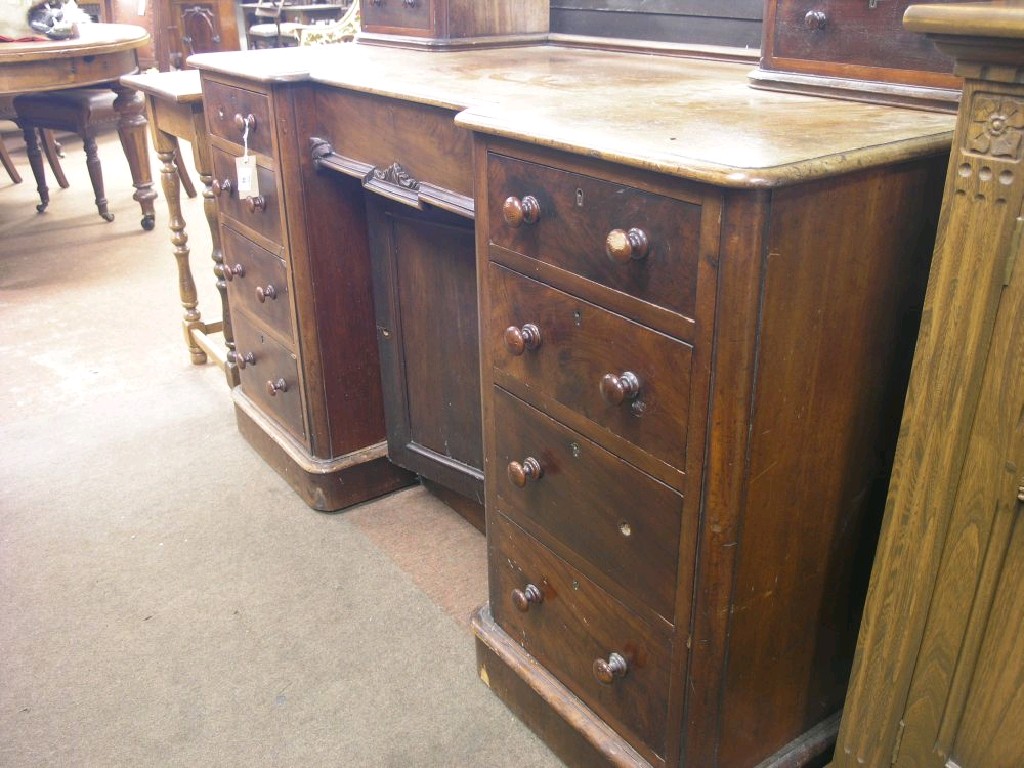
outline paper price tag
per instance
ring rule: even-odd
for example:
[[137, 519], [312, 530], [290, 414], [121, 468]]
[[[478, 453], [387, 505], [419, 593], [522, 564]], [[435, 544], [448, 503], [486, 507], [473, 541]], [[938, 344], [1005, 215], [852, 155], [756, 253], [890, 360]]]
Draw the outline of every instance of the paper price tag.
[[242, 157], [236, 158], [236, 165], [237, 187], [239, 197], [255, 197], [259, 195], [258, 178], [256, 171], [256, 165], [252, 156], [247, 155]]

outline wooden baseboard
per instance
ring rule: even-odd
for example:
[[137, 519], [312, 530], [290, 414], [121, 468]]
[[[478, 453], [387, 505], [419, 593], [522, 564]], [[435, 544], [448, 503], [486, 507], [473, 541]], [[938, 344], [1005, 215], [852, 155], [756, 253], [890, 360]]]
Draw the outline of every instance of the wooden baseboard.
[[386, 443], [380, 443], [357, 452], [329, 460], [318, 459], [303, 452], [302, 447], [268, 420], [243, 397], [236, 390], [235, 403], [236, 420], [241, 434], [273, 469], [284, 478], [306, 504], [319, 511], [335, 511], [382, 496], [416, 482], [416, 475], [392, 464], [386, 456]]

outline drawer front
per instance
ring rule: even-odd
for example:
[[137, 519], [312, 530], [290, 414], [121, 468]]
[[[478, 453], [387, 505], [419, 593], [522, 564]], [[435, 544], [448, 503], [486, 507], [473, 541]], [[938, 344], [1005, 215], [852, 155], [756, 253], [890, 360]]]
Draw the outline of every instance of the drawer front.
[[370, 32], [401, 33], [420, 36], [429, 35], [433, 29], [431, 21], [434, 17], [434, 0], [368, 0], [361, 5], [360, 12], [364, 31]]
[[778, 0], [773, 33], [773, 56], [778, 57], [840, 63], [879, 68], [931, 71], [945, 73], [952, 73], [952, 59], [940, 53], [933, 43], [925, 36], [905, 31], [901, 22], [904, 12], [913, 0], [883, 0], [873, 8], [866, 2], [850, 2], [846, 0]]
[[224, 236], [223, 242], [225, 271], [229, 301], [232, 308], [240, 307], [249, 312], [287, 341], [292, 341], [292, 314], [289, 299], [287, 273], [284, 261], [228, 227], [222, 229]]
[[247, 140], [249, 150], [272, 157], [272, 124], [269, 98], [266, 94], [258, 93], [208, 80], [203, 81], [203, 100], [207, 123], [210, 133], [243, 147], [243, 120], [251, 116]]
[[[561, 268], [650, 303], [670, 309], [688, 317], [694, 316], [702, 207], [612, 182], [490, 153], [488, 157], [488, 225], [492, 243]], [[530, 197], [537, 201], [536, 222], [530, 223]], [[609, 255], [608, 240], [614, 241], [616, 259]], [[641, 232], [630, 241], [627, 235], [634, 230]], [[517, 209], [522, 211], [523, 223], [518, 223]]]
[[257, 174], [259, 195], [241, 197], [237, 191], [237, 179], [236, 158], [213, 147], [214, 180], [223, 184], [226, 180], [230, 185], [230, 189], [223, 189], [217, 196], [218, 207], [223, 214], [252, 229], [275, 243], [283, 245], [280, 204], [274, 171], [257, 164]]
[[[490, 308], [485, 343], [491, 345], [493, 363], [499, 382], [504, 375], [520, 383], [521, 388], [554, 400], [681, 471], [685, 466], [685, 447], [688, 419], [691, 346], [490, 262], [488, 277]], [[529, 348], [529, 326], [536, 328], [540, 339], [539, 347]], [[517, 334], [524, 339], [523, 349], [517, 349], [514, 341]]]
[[243, 392], [266, 414], [278, 422], [300, 440], [305, 439], [297, 362], [296, 358], [289, 350], [253, 324], [245, 315], [239, 313], [232, 318], [240, 371], [240, 384]]
[[[490, 519], [492, 578], [491, 608], [498, 624], [588, 706], [642, 751], [664, 757], [670, 670], [670, 640], [655, 634], [642, 620], [503, 516], [495, 515]], [[599, 667], [602, 660], [616, 666], [613, 653], [621, 657], [626, 670], [609, 678]], [[606, 675], [606, 684], [597, 680], [598, 673]]]
[[495, 476], [487, 481], [493, 482], [499, 510], [528, 529], [542, 528], [546, 537], [563, 543], [630, 593], [632, 599], [645, 602], [669, 621], [673, 620], [681, 519], [682, 497], [672, 489], [497, 387], [493, 394], [496, 453]]

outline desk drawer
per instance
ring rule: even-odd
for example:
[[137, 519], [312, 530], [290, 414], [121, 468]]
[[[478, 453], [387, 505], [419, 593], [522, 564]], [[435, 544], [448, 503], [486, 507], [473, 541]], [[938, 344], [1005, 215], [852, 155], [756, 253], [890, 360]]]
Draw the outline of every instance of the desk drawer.
[[214, 172], [214, 182], [220, 185], [220, 192], [215, 191], [220, 212], [243, 225], [262, 235], [275, 244], [283, 245], [280, 203], [276, 183], [275, 173], [272, 169], [257, 165], [257, 174], [259, 195], [240, 197], [237, 191], [237, 180], [236, 157], [211, 147]]
[[231, 308], [240, 307], [252, 314], [289, 344], [292, 340], [292, 315], [289, 297], [287, 270], [283, 260], [247, 239], [229, 227], [223, 227], [224, 271]]
[[[492, 243], [553, 265], [619, 291], [690, 317], [694, 315], [702, 206], [669, 198], [617, 183], [494, 154], [488, 154], [488, 229]], [[536, 221], [530, 224], [531, 215], [529, 197], [537, 202]], [[620, 261], [613, 259], [606, 244], [614, 241], [613, 252]], [[632, 243], [625, 236], [639, 231]]]
[[284, 346], [256, 326], [241, 312], [232, 317], [239, 366], [242, 391], [266, 414], [278, 422], [300, 440], [304, 440], [305, 435], [296, 356]]
[[[771, 30], [771, 52], [774, 57], [817, 61], [876, 68], [952, 73], [952, 59], [939, 52], [932, 41], [924, 36], [904, 30], [901, 17], [913, 0], [884, 0], [872, 8], [867, 2], [854, 3], [847, 0], [778, 0], [774, 12], [774, 24]], [[837, 70], [833, 74], [841, 77], [843, 72]]]
[[[671, 654], [669, 638], [659, 635], [636, 615], [499, 513], [489, 519], [492, 613], [500, 627], [595, 712], [643, 752], [664, 758]], [[610, 678], [600, 662], [619, 662], [612, 654], [619, 656], [626, 669]], [[607, 682], [599, 682], [597, 675], [604, 675]]]
[[360, 11], [364, 32], [402, 34], [418, 36], [428, 36], [433, 29], [431, 21], [434, 16], [434, 0], [363, 0]]
[[493, 394], [496, 453], [494, 484], [499, 510], [529, 530], [543, 529], [543, 538], [559, 541], [632, 595], [631, 599], [645, 602], [672, 623], [673, 619], [682, 505], [682, 495], [502, 390], [496, 387]]
[[268, 156], [273, 156], [272, 137], [273, 130], [269, 99], [267, 95], [203, 79], [203, 100], [208, 128], [212, 134], [237, 144], [241, 148], [243, 144], [244, 125], [242, 121], [249, 118], [248, 146], [251, 151]]
[[[679, 470], [685, 468], [685, 444], [688, 424], [689, 388], [692, 350], [691, 346], [493, 263], [488, 264], [490, 318], [483, 327], [491, 334], [483, 342], [490, 345], [497, 381], [508, 378], [518, 391], [536, 393], [539, 400], [550, 398]], [[538, 329], [539, 345], [530, 343], [531, 329]]]

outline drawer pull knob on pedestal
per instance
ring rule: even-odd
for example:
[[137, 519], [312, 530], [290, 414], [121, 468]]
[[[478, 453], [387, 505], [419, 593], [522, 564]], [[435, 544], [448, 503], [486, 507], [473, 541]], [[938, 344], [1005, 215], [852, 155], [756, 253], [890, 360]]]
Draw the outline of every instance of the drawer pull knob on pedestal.
[[809, 10], [804, 17], [804, 22], [805, 26], [808, 30], [817, 31], [824, 29], [827, 25], [827, 16], [825, 12], [820, 10]]
[[618, 376], [609, 373], [602, 377], [600, 384], [600, 391], [603, 398], [609, 405], [619, 405], [636, 397], [640, 388], [640, 381], [634, 373], [627, 371]]
[[517, 610], [521, 612], [527, 612], [532, 604], [539, 604], [543, 602], [543, 594], [541, 590], [533, 584], [529, 584], [523, 589], [514, 589], [511, 594], [512, 601]]
[[240, 113], [236, 113], [233, 119], [233, 121], [240, 134], [244, 135], [246, 131], [250, 134], [255, 132], [257, 125], [255, 116], [251, 114], [244, 116]]
[[515, 326], [508, 327], [504, 333], [504, 340], [506, 347], [510, 353], [516, 356], [522, 355], [527, 350], [536, 350], [541, 344], [541, 333], [539, 327], [533, 324], [526, 324], [520, 328]]
[[246, 198], [246, 206], [249, 213], [256, 213], [256, 211], [265, 211], [266, 207], [266, 199], [262, 196], [251, 196]]
[[528, 481], [538, 481], [543, 475], [543, 468], [538, 460], [532, 457], [526, 457], [522, 463], [514, 461], [510, 462], [507, 467], [508, 476], [511, 482], [516, 486], [521, 488], [525, 486]]
[[600, 658], [596, 659], [593, 663], [592, 671], [596, 679], [601, 683], [607, 685], [611, 684], [618, 678], [624, 677], [628, 671], [628, 664], [625, 658], [618, 653], [614, 652], [609, 655], [607, 660]]
[[248, 366], [256, 366], [256, 359], [254, 353], [250, 352], [246, 353], [236, 352], [234, 354], [234, 361], [237, 365], [239, 369], [243, 370]]
[[527, 195], [521, 199], [511, 196], [506, 199], [502, 208], [503, 219], [508, 226], [515, 228], [520, 227], [523, 223], [530, 224], [536, 223], [540, 217], [540, 203], [535, 197]]
[[276, 299], [276, 290], [272, 284], [268, 284], [265, 288], [261, 286], [255, 289], [257, 299], [260, 303], [264, 303], [268, 298], [272, 300]]
[[626, 264], [633, 260], [642, 260], [649, 254], [650, 248], [649, 238], [645, 232], [638, 228], [630, 228], [629, 230], [615, 229], [611, 230], [607, 236], [605, 244], [606, 253], [611, 260], [621, 264]]
[[275, 381], [269, 379], [266, 383], [266, 387], [267, 391], [270, 396], [276, 396], [277, 391], [288, 392], [288, 386], [284, 378], [280, 378]]
[[226, 282], [231, 282], [236, 275], [240, 278], [244, 278], [245, 274], [245, 265], [237, 264], [233, 267], [225, 265], [222, 269], [223, 276]]
[[226, 194], [230, 196], [232, 189], [232, 184], [229, 178], [222, 180], [214, 180], [211, 184], [211, 191], [215, 197], [219, 197], [223, 194]]

